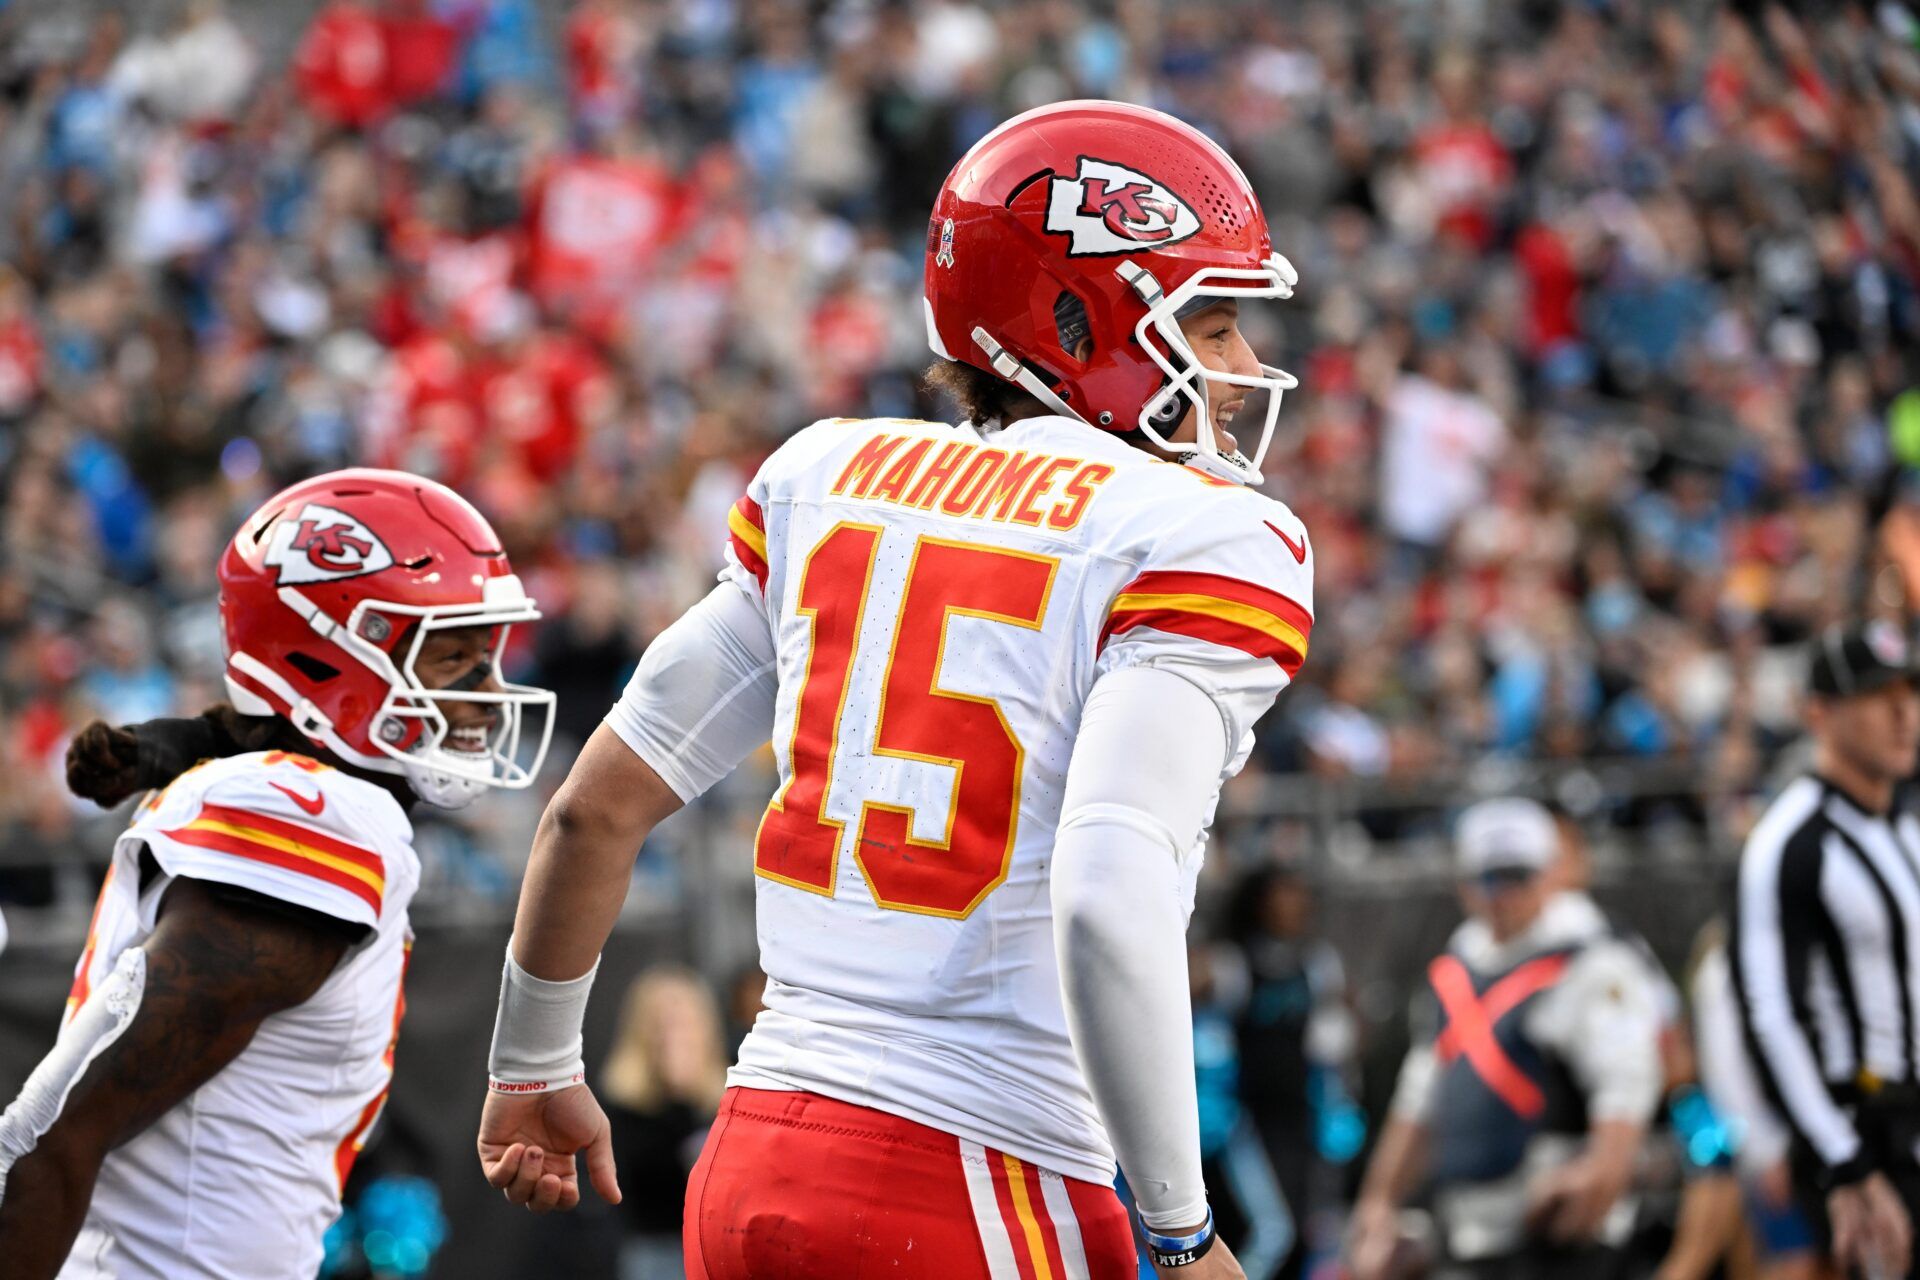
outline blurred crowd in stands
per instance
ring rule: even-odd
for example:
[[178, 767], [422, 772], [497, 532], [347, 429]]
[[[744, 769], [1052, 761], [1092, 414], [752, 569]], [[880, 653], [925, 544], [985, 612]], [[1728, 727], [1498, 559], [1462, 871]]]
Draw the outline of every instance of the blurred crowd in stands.
[[1268, 482], [1305, 517], [1318, 551], [1316, 643], [1301, 684], [1269, 719], [1246, 787], [1268, 773], [1412, 779], [1489, 757], [1643, 757], [1684, 764], [1740, 823], [1793, 721], [1790, 643], [1863, 601], [1897, 606], [1920, 536], [1920, 377], [1920, 22], [1901, 4], [1831, 4], [1816, 11], [1598, 0], [1583, 4], [1062, 0], [333, 0], [316, 9], [196, 0], [120, 13], [17, 1], [0, 12], [0, 834], [16, 851], [68, 843], [77, 816], [53, 781], [67, 734], [95, 714], [130, 721], [219, 697], [213, 562], [239, 517], [281, 482], [346, 463], [404, 466], [455, 484], [494, 519], [550, 620], [522, 638], [517, 675], [558, 689], [562, 739], [588, 734], [647, 641], [711, 582], [729, 503], [783, 435], [825, 415], [949, 415], [917, 383], [927, 359], [918, 289], [930, 196], [960, 151], [1011, 112], [1067, 96], [1113, 96], [1164, 107], [1213, 132], [1244, 164], [1303, 283], [1296, 299], [1246, 321], [1263, 355], [1300, 375]]

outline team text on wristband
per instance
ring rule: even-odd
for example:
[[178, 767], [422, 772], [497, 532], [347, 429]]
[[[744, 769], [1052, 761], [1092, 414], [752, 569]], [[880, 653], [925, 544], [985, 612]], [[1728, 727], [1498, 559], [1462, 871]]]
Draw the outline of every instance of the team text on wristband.
[[1159, 1234], [1142, 1224], [1142, 1232], [1151, 1261], [1157, 1266], [1170, 1269], [1194, 1264], [1209, 1252], [1216, 1239], [1214, 1219], [1209, 1207], [1204, 1223], [1193, 1233], [1182, 1236], [1172, 1236]]

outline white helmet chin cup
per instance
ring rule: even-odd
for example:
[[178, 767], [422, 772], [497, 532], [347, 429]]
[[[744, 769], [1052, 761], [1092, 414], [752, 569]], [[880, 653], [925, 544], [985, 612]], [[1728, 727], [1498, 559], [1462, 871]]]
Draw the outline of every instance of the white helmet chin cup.
[[465, 809], [490, 788], [490, 784], [467, 777], [437, 771], [424, 764], [409, 761], [403, 764], [404, 773], [410, 787], [420, 799], [437, 808], [448, 810]]

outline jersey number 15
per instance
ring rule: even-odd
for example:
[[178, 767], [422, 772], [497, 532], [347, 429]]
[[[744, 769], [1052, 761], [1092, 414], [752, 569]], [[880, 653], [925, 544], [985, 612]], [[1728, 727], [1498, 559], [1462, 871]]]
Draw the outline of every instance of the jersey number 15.
[[[924, 536], [917, 539], [895, 625], [870, 754], [946, 766], [954, 770], [946, 834], [936, 843], [912, 838], [913, 809], [864, 798], [852, 851], [879, 907], [963, 919], [1007, 876], [1016, 835], [1025, 751], [993, 698], [943, 689], [937, 685], [950, 621], [955, 615], [1039, 630], [1059, 561], [1042, 555]], [[883, 527], [843, 521], [809, 551], [800, 580], [798, 611], [811, 625], [811, 644], [794, 720], [790, 779], [770, 804], [755, 837], [756, 873], [803, 890], [834, 896], [843, 823], [823, 816], [849, 688], [852, 658], [857, 649]]]

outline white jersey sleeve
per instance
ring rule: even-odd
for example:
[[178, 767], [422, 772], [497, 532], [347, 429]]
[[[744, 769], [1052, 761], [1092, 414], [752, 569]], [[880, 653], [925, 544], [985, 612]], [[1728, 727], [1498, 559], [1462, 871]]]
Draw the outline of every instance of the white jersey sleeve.
[[[390, 896], [409, 897], [390, 894], [396, 850], [411, 847], [411, 824], [395, 799], [382, 789], [298, 754], [270, 752], [248, 754], [211, 762], [185, 774], [143, 806], [122, 839], [143, 842], [165, 874], [234, 885], [370, 928], [381, 923]], [[143, 899], [143, 913], [157, 911], [158, 894]]]
[[1227, 735], [1228, 774], [1238, 771], [1251, 747], [1253, 727], [1305, 661], [1312, 624], [1312, 555], [1304, 527], [1288, 508], [1253, 491], [1197, 488], [1191, 510], [1161, 536], [1111, 602], [1099, 636], [1098, 672], [1143, 665], [1170, 671], [1197, 685], [1218, 707]]
[[823, 420], [792, 436], [761, 465], [739, 500], [729, 509], [719, 586], [660, 635], [649, 647], [623, 694], [605, 717], [606, 724], [685, 801], [691, 801], [729, 773], [750, 751], [769, 740], [779, 682], [774, 634], [785, 528], [770, 516], [779, 510], [773, 495], [779, 479], [849, 433], [843, 420]]
[[682, 801], [690, 802], [732, 771], [751, 751], [769, 741], [778, 689], [777, 660], [773, 637], [758, 606], [725, 580], [651, 642], [622, 696], [605, 716], [605, 724], [664, 780]]

